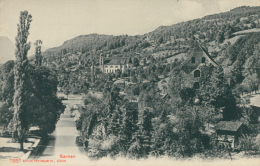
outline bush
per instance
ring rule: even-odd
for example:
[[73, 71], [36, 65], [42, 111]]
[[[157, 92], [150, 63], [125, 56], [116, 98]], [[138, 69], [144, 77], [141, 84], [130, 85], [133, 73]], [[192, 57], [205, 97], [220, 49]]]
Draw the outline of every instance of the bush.
[[89, 139], [88, 149], [89, 155], [89, 157], [96, 157], [98, 158], [103, 157], [108, 155], [112, 156], [112, 157], [117, 155], [118, 154], [119, 154], [121, 147], [120, 139], [117, 137], [113, 135], [109, 135], [105, 140], [93, 139]]
[[76, 145], [79, 146], [83, 146], [83, 138], [81, 136], [77, 136], [76, 139]]
[[133, 143], [130, 147], [128, 151], [128, 157], [133, 158], [141, 158], [143, 153], [143, 148], [139, 142], [137, 141]]

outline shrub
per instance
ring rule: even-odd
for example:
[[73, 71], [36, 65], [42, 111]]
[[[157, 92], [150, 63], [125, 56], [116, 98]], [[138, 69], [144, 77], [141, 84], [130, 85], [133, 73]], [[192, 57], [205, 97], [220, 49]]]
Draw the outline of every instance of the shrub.
[[83, 146], [83, 138], [81, 136], [77, 136], [76, 139], [76, 145], [79, 146]]
[[143, 148], [139, 142], [140, 141], [137, 141], [133, 143], [130, 147], [128, 151], [128, 157], [133, 158], [140, 158], [142, 157], [143, 149]]

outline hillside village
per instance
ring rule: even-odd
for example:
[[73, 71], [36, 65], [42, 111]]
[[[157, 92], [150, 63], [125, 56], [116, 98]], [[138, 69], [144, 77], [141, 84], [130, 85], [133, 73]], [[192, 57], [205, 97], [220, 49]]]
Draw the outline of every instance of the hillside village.
[[[133, 36], [123, 35], [119, 36], [92, 34], [79, 36], [65, 42], [59, 47], [48, 49], [42, 53], [42, 66], [47, 68], [43, 73], [49, 72], [57, 86], [56, 91], [61, 95], [60, 99], [66, 104], [70, 95], [81, 96], [84, 101], [70, 106], [71, 117], [75, 117], [76, 128], [79, 132], [76, 142], [78, 146], [82, 146], [88, 157], [97, 158], [109, 156], [116, 157], [120, 156], [132, 158], [146, 158], [150, 156], [169, 156], [179, 158], [198, 156], [205, 158], [228, 158], [242, 152], [246, 156], [254, 154], [259, 156], [260, 144], [260, 107], [252, 105], [250, 98], [252, 94], [258, 94], [260, 86], [260, 7], [252, 7], [242, 6], [223, 13], [206, 16], [202, 18], [167, 26], [162, 26], [147, 34]], [[7, 94], [13, 94], [5, 83], [11, 82], [14, 76], [10, 74], [13, 69], [8, 70], [13, 62], [7, 62], [1, 66], [1, 103], [8, 103], [11, 95], [3, 97]], [[1, 112], [1, 118], [6, 120], [2, 125], [5, 130], [12, 118]], [[29, 63], [33, 65], [36, 58], [31, 58]], [[60, 110], [65, 109], [60, 106]]]

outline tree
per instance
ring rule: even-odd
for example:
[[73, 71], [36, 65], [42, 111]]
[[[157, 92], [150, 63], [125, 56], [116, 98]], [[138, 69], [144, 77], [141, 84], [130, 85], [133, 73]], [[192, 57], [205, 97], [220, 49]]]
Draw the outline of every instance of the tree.
[[196, 94], [194, 89], [190, 88], [183, 88], [182, 90], [181, 88], [180, 95], [180, 96], [182, 100], [184, 103], [187, 102], [191, 104], [193, 104], [193, 100]]
[[3, 67], [1, 75], [2, 79], [0, 80], [1, 82], [1, 87], [2, 87], [0, 96], [0, 100], [7, 103], [8, 107], [10, 107], [12, 106], [12, 102], [14, 93], [14, 66], [15, 64], [13, 60], [6, 62], [3, 66]]
[[8, 61], [3, 65], [2, 69], [2, 73], [0, 75], [1, 79], [0, 80], [0, 88], [1, 86], [0, 93], [0, 100], [2, 104], [1, 103], [0, 110], [0, 125], [3, 125], [4, 128], [6, 128], [13, 118], [13, 108], [12, 110], [13, 105], [12, 100], [13, 100], [14, 90], [14, 66], [15, 64], [13, 60], [9, 61]]
[[108, 123], [109, 121], [107, 128], [107, 134], [112, 134], [116, 136], [118, 136], [118, 134], [120, 130], [121, 120], [122, 120], [121, 118], [121, 114], [122, 114], [120, 109], [117, 107], [113, 112], [111, 118], [108, 119]]
[[231, 38], [232, 33], [231, 30], [229, 30], [225, 32], [224, 35], [225, 39], [227, 39]]
[[41, 47], [42, 41], [40, 40], [36, 40], [35, 44], [34, 42], [35, 48], [35, 65], [37, 66], [41, 66], [42, 62]]
[[[51, 133], [55, 130], [56, 124], [59, 119], [61, 113], [64, 111], [65, 107], [62, 103], [60, 99], [56, 95], [58, 82], [55, 74], [50, 71], [47, 67], [41, 66], [42, 67], [29, 66], [28, 71], [29, 76], [30, 84], [29, 84], [31, 88], [28, 88], [28, 97], [27, 99], [29, 103], [26, 108], [28, 112], [27, 119], [29, 124], [37, 126], [41, 129], [43, 136], [47, 136], [47, 133]], [[48, 91], [45, 90], [48, 89]]]
[[248, 88], [251, 92], [254, 91], [255, 91], [256, 94], [256, 92], [259, 88], [260, 81], [259, 78], [258, 78], [256, 73], [253, 74], [248, 76], [243, 80], [242, 84], [243, 86]]
[[121, 76], [121, 70], [117, 69], [115, 72], [115, 77], [118, 78]]
[[151, 82], [157, 82], [158, 80], [158, 75], [156, 73], [153, 72], [151, 73], [150, 74], [148, 77], [148, 80]]
[[128, 148], [129, 147], [131, 142], [132, 136], [134, 129], [134, 124], [135, 126], [133, 116], [134, 111], [132, 111], [126, 107], [123, 111], [123, 115], [122, 124], [120, 128], [120, 133], [119, 131], [120, 138], [123, 142], [126, 147], [127, 150]]
[[17, 132], [18, 140], [20, 144], [20, 150], [23, 150], [23, 143], [25, 134], [28, 129], [28, 124], [27, 117], [28, 113], [26, 109], [27, 94], [27, 84], [28, 76], [27, 72], [28, 62], [27, 55], [28, 51], [30, 48], [30, 41], [28, 44], [27, 42], [30, 26], [32, 20], [32, 16], [26, 11], [24, 11], [20, 13], [20, 17], [18, 27], [18, 33], [16, 39], [16, 49], [15, 53], [16, 57], [16, 61], [14, 73], [15, 77], [15, 85], [14, 83], [15, 90], [13, 102], [14, 108], [14, 117], [13, 119], [15, 128], [15, 132]]
[[216, 40], [215, 40], [218, 45], [223, 42], [225, 38], [224, 37], [224, 33], [221, 31], [220, 30], [216, 36]]
[[211, 70], [211, 66], [203, 66], [205, 67], [201, 68], [203, 74], [204, 73], [200, 79], [201, 87], [200, 85], [199, 97], [202, 102], [205, 103], [212, 105], [215, 109], [215, 111], [219, 112], [223, 109], [223, 119], [226, 120], [236, 119], [238, 117], [238, 113], [236, 107], [236, 100], [232, 92], [231, 88], [227, 83], [227, 82], [224, 77], [224, 72], [222, 67], [220, 66], [216, 67]]
[[251, 28], [256, 28], [256, 23], [253, 21], [251, 21]]
[[260, 44], [258, 44], [254, 46], [254, 50], [253, 55], [246, 60], [245, 64], [245, 68], [244, 75], [247, 76], [248, 74], [252, 75], [253, 73], [257, 73], [258, 77], [260, 76], [260, 69], [259, 71], [260, 59], [259, 57], [260, 53]]
[[106, 94], [104, 94], [108, 96], [106, 97], [107, 103], [107, 117], [108, 119], [112, 117], [113, 115], [113, 113], [120, 104], [122, 99], [121, 98], [119, 95], [119, 90], [120, 92], [119, 86], [118, 88], [115, 84], [111, 89], [111, 86], [109, 82], [107, 85], [107, 89], [105, 86], [104, 90], [105, 88], [108, 90], [105, 90]]
[[137, 79], [135, 75], [131, 76], [131, 82], [136, 83], [137, 83], [138, 80]]
[[5, 104], [1, 105], [0, 110], [0, 125], [4, 127], [5, 128], [6, 128], [13, 118], [13, 113], [12, 109], [10, 109], [9, 105], [7, 103], [3, 103]]
[[138, 130], [135, 135], [137, 140], [139, 141], [142, 146], [140, 146], [144, 149], [142, 151], [144, 156], [148, 154], [151, 148], [151, 138], [153, 129], [152, 122], [152, 115], [151, 111], [147, 108], [145, 108], [139, 112], [138, 119]]
[[182, 78], [182, 76], [179, 69], [174, 69], [171, 74], [170, 79], [168, 82], [168, 88], [170, 93], [169, 94], [174, 98], [179, 97], [179, 92], [181, 88]]
[[179, 150], [178, 150], [183, 156], [184, 157], [186, 155], [191, 156], [193, 153], [201, 151], [203, 147], [201, 138], [202, 135], [200, 131], [203, 131], [204, 128], [203, 123], [202, 117], [203, 113], [202, 111], [192, 107], [184, 105], [177, 113], [178, 121], [176, 128], [178, 132], [178, 138]]

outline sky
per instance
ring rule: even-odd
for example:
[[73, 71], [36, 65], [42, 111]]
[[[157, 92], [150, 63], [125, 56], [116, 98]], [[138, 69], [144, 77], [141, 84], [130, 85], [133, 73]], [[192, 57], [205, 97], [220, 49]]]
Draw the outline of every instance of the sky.
[[229, 11], [229, 10], [243, 5], [250, 6], [260, 6], [260, 0], [0, 0], [0, 36], [7, 36], [15, 44], [15, 37], [17, 34], [17, 24], [19, 19], [20, 11], [26, 10], [32, 15], [33, 19], [30, 30], [29, 40], [33, 43], [37, 40], [43, 40], [43, 46], [50, 48], [62, 45], [64, 41], [71, 39], [77, 36], [95, 33], [111, 35], [121, 35], [125, 34], [132, 35], [144, 34], [152, 31], [158, 27], [163, 25], [165, 26], [202, 17], [211, 14]]

